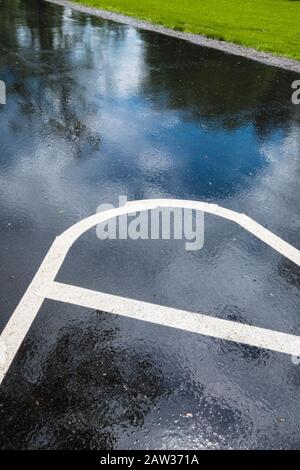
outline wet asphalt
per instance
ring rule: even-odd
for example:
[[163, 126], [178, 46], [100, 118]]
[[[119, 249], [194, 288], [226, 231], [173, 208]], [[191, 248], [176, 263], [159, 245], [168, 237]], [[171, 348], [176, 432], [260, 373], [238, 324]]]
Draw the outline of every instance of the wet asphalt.
[[[0, 331], [4, 328], [56, 236], [75, 222], [95, 212], [100, 203], [117, 203], [120, 194], [132, 199], [167, 197], [212, 202], [245, 213], [300, 250], [300, 107], [291, 103], [291, 84], [300, 75], [164, 36], [108, 21], [37, 0], [0, 0], [0, 77], [7, 85], [7, 104], [0, 106]], [[1, 387], [0, 392], [0, 449], [139, 449], [300, 448], [300, 368], [286, 355], [192, 334], [47, 300], [43, 305]], [[186, 252], [183, 241], [110, 240], [99, 242], [93, 229], [76, 242], [56, 278], [62, 282], [294, 334], [300, 334], [300, 271], [295, 265], [231, 222], [205, 215], [205, 242], [202, 251]]]

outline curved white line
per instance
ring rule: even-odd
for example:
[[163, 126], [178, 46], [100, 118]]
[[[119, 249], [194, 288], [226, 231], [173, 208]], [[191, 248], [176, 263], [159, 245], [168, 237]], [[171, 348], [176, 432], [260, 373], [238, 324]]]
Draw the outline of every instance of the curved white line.
[[125, 206], [95, 214], [77, 223], [65, 231], [59, 238], [65, 238], [68, 243], [74, 243], [78, 237], [82, 235], [87, 230], [100, 223], [123, 214], [127, 214], [149, 210], [163, 207], [182, 208], [197, 210], [216, 215], [236, 223], [270, 246], [281, 254], [300, 266], [300, 251], [267, 229], [262, 226], [246, 215], [214, 204], [197, 201], [169, 199], [150, 199], [148, 200], [134, 201], [128, 202]]
[[210, 316], [180, 311], [161, 306], [87, 290], [53, 282], [69, 250], [75, 241], [85, 232], [100, 223], [105, 222], [112, 218], [122, 215], [165, 207], [193, 209], [216, 215], [235, 222], [293, 262], [300, 266], [300, 251], [257, 223], [246, 215], [216, 205], [203, 202], [183, 200], [165, 199], [148, 200], [128, 202], [125, 206], [98, 213], [82, 220], [68, 229], [55, 239], [30, 285], [0, 336], [0, 352], [5, 351], [5, 357], [0, 360], [0, 384], [5, 376], [19, 348], [38, 312], [45, 298], [49, 298], [84, 306], [88, 306], [113, 313], [122, 314], [129, 317], [224, 339], [243, 343], [293, 355], [300, 355], [300, 337], [230, 321], [223, 320]]

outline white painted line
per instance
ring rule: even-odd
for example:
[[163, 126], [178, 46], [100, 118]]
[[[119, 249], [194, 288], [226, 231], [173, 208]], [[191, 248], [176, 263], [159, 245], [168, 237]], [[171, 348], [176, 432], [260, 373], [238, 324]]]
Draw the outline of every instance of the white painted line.
[[[235, 222], [299, 266], [300, 262], [300, 251], [286, 242], [245, 215], [208, 203], [193, 201], [166, 199], [154, 199], [150, 200], [128, 202], [125, 206], [98, 213], [79, 222], [67, 230], [63, 234], [56, 238], [34, 278], [0, 336], [0, 384], [5, 376], [18, 350], [48, 293], [53, 297], [63, 294], [58, 284], [53, 282], [72, 244], [85, 232], [98, 224], [118, 216], [163, 207], [177, 207], [198, 210], [219, 216]], [[222, 338], [253, 345], [264, 344], [264, 347], [289, 354], [300, 355], [299, 337], [269, 330], [260, 329], [252, 326], [239, 324], [207, 316], [198, 317], [196, 327], [193, 319], [196, 314], [189, 312], [180, 312], [181, 317], [175, 316], [179, 321], [178, 325], [172, 321], [171, 311], [179, 312], [173, 309], [166, 311], [167, 307], [155, 306], [156, 311], [161, 315], [157, 317], [157, 324], [165, 325], [163, 316], [166, 312], [168, 316], [168, 326], [182, 329], [183, 324], [189, 325], [189, 331], [194, 331], [199, 333]], [[123, 308], [124, 302], [137, 302], [132, 300], [119, 298], [118, 302], [121, 303], [120, 314], [128, 312], [128, 308]], [[144, 308], [143, 319], [147, 318], [150, 322], [150, 315], [145, 316], [148, 308], [152, 317], [154, 308], [151, 304], [141, 303], [149, 306]], [[82, 290], [78, 291], [74, 286], [72, 291], [78, 300], [83, 297]], [[68, 296], [72, 286], [68, 286], [68, 292], [63, 295]], [[107, 294], [96, 293], [103, 299]], [[187, 316], [190, 320], [185, 322], [182, 315]], [[199, 325], [199, 318], [204, 318], [203, 322]], [[226, 328], [226, 332], [221, 332], [222, 327]], [[91, 303], [94, 296], [88, 291], [91, 296]], [[110, 311], [108, 303], [106, 309]], [[140, 304], [135, 307], [140, 308]]]
[[119, 315], [134, 319], [208, 336], [254, 346], [292, 355], [297, 355], [300, 350], [300, 337], [284, 333], [252, 326], [232, 321], [220, 319], [215, 317], [172, 308], [164, 306], [127, 298], [90, 290], [61, 283], [55, 282], [48, 287], [43, 288], [41, 292], [42, 296], [57, 301], [64, 302]]

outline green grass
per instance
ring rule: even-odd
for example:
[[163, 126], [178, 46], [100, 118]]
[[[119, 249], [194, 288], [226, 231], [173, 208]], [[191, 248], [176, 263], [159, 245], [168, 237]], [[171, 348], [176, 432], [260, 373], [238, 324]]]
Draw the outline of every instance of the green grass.
[[204, 35], [211, 38], [215, 38], [254, 48], [261, 51], [266, 51], [300, 60], [300, 0], [72, 0], [87, 5], [121, 13], [175, 29]]

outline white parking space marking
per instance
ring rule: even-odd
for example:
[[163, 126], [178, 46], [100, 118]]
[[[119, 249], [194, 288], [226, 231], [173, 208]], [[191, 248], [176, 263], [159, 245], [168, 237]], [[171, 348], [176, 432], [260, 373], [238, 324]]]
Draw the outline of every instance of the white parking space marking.
[[127, 298], [104, 293], [60, 283], [54, 282], [48, 288], [44, 288], [41, 293], [46, 298], [107, 312], [130, 318], [199, 334], [236, 342], [289, 354], [296, 355], [300, 352], [300, 337], [292, 335], [239, 323], [232, 321], [220, 319], [215, 317], [172, 308], [164, 306]]
[[79, 222], [67, 230], [63, 234], [56, 238], [29, 287], [9, 320], [0, 337], [0, 385], [41, 306], [45, 298], [49, 298], [102, 310], [162, 325], [260, 347], [298, 356], [300, 355], [300, 337], [270, 330], [220, 319], [211, 316], [182, 311], [170, 308], [87, 290], [54, 282], [56, 276], [69, 250], [75, 241], [84, 233], [91, 228], [112, 218], [127, 214], [166, 207], [176, 207], [197, 210], [216, 215], [235, 222], [290, 260], [300, 266], [300, 251], [254, 221], [250, 217], [216, 205], [202, 202], [170, 199], [154, 199], [150, 200], [128, 202], [125, 206], [98, 213]]

